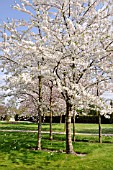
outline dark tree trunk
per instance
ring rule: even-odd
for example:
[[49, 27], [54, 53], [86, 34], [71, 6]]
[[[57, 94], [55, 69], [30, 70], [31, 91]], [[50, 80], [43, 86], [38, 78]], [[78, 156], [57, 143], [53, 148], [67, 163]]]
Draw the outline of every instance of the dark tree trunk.
[[101, 121], [101, 116], [102, 115], [98, 114], [99, 118], [99, 143], [102, 143], [102, 134]]
[[76, 138], [75, 133], [75, 112], [74, 110], [73, 117], [73, 140], [75, 143]]
[[[102, 143], [102, 134], [101, 121], [101, 116], [99, 112], [97, 111], [99, 122], [98, 126], [99, 124], [99, 143]], [[99, 96], [99, 92], [98, 85], [99, 84], [97, 79], [97, 96]]]
[[41, 115], [39, 115], [38, 128], [38, 137], [36, 150], [41, 150]]
[[36, 150], [41, 150], [41, 126], [42, 122], [41, 117], [41, 110], [42, 96], [42, 77], [41, 76], [37, 77], [39, 78], [39, 100], [38, 113], [39, 118], [38, 123], [38, 132], [37, 143]]
[[45, 114], [43, 114], [43, 118], [42, 123], [44, 123], [45, 119]]
[[68, 102], [66, 102], [66, 153], [68, 154], [70, 154], [74, 153], [72, 142], [71, 126], [71, 115], [72, 107], [70, 103]]
[[53, 138], [52, 131], [52, 115], [53, 117], [52, 109], [52, 93], [53, 85], [51, 85], [50, 88], [50, 140], [54, 139]]
[[50, 117], [50, 140], [54, 139], [53, 138], [52, 131], [52, 112], [51, 110]]

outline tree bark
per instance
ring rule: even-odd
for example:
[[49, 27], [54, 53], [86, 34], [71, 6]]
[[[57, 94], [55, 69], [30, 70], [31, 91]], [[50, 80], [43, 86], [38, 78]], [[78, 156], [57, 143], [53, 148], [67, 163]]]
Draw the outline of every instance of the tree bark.
[[53, 138], [52, 131], [52, 115], [53, 117], [52, 110], [52, 92], [53, 86], [50, 86], [50, 140], [54, 139]]
[[60, 125], [62, 122], [62, 114], [60, 114]]
[[76, 139], [75, 134], [75, 112], [74, 110], [73, 117], [73, 141], [75, 142]]
[[70, 103], [68, 102], [66, 102], [66, 153], [69, 154], [75, 153], [74, 152], [72, 142], [71, 127], [71, 115], [72, 107]]
[[99, 115], [99, 143], [102, 143], [102, 134], [101, 121], [101, 116], [99, 112], [98, 117]]
[[41, 150], [41, 115], [39, 115], [38, 128], [38, 137], [36, 150]]
[[52, 131], [52, 111], [50, 111], [50, 140], [54, 139], [53, 138]]
[[[99, 112], [97, 110], [99, 122], [98, 126], [99, 124], [99, 143], [102, 143], [102, 134], [101, 121], [101, 116]], [[98, 84], [99, 84], [97, 79], [97, 96], [99, 96], [99, 91]]]
[[42, 123], [41, 116], [41, 110], [42, 96], [42, 76], [37, 77], [39, 78], [39, 100], [38, 113], [39, 118], [38, 123], [38, 132], [37, 143], [36, 150], [41, 150], [41, 127]]
[[43, 114], [42, 124], [43, 122], [44, 124], [45, 118], [45, 114]]

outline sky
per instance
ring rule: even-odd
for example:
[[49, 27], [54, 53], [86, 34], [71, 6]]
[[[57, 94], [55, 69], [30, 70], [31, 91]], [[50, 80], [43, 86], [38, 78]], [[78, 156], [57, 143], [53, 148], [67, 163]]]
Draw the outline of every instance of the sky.
[[[15, 11], [12, 7], [12, 4], [13, 6], [15, 1], [13, 0], [0, 0], [0, 24], [4, 23], [3, 22], [3, 21], [7, 21], [7, 18], [14, 19], [12, 18], [18, 19], [27, 18], [27, 14], [25, 14], [16, 10]], [[20, 0], [16, 0], [17, 3], [20, 3]], [[1, 76], [1, 71], [0, 74]], [[1, 81], [1, 77], [0, 79]]]
[[[13, 7], [10, 7], [14, 4], [14, 0], [0, 0], [0, 24], [4, 21], [6, 21], [8, 17], [9, 18], [11, 19], [14, 18], [18, 19], [27, 18], [27, 14], [25, 14], [21, 12], [17, 11], [11, 8]], [[106, 98], [104, 99], [110, 99], [108, 98], [113, 99], [113, 94], [108, 92], [106, 92], [103, 96]], [[4, 76], [3, 72], [2, 74], [0, 70], [0, 84], [4, 83], [3, 82], [3, 78]], [[20, 1], [18, 0], [15, 1], [18, 3], [20, 3]]]
[[[12, 9], [12, 7], [11, 7], [14, 3], [15, 1], [13, 0], [0, 0], [0, 22], [1, 22], [7, 19], [8, 18], [18, 18], [18, 19], [23, 17], [26, 16], [22, 13], [16, 10]], [[21, 1], [17, 0], [16, 1], [18, 3]]]
[[[27, 14], [25, 14], [16, 10], [15, 11], [12, 7], [12, 4], [13, 6], [15, 1], [14, 0], [0, 0], [0, 24], [4, 23], [3, 22], [3, 21], [7, 21], [7, 18], [14, 19], [12, 18], [19, 19], [27, 17]], [[3, 71], [2, 73], [0, 69], [0, 85], [3, 84], [3, 80], [4, 76]], [[18, 0], [16, 0], [17, 3], [20, 3], [20, 1]], [[1, 94], [1, 90], [0, 92]]]

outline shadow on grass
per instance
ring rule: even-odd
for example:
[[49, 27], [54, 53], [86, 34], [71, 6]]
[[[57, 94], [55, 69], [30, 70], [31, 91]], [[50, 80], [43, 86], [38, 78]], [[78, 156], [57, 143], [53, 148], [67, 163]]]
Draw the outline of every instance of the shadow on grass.
[[[36, 148], [37, 140], [37, 134], [35, 133], [25, 133], [17, 132], [19, 133], [11, 132], [0, 132], [0, 151], [6, 153], [4, 152], [9, 153], [15, 151], [20, 151], [24, 153], [24, 152], [26, 153], [27, 151], [33, 149], [31, 148]], [[52, 150], [60, 152], [65, 151], [66, 145], [65, 139], [66, 139], [65, 135], [61, 135], [55, 134], [53, 136], [53, 141], [50, 141], [49, 138], [49, 134], [43, 134], [42, 137], [42, 149]], [[98, 141], [98, 136], [76, 136], [76, 141], [72, 143], [77, 149], [78, 144], [81, 143], [82, 143], [82, 146], [86, 146], [90, 144], [88, 143], [93, 143], [97, 145], [99, 144]], [[103, 143], [113, 143], [113, 137], [105, 136], [107, 137], [103, 137]], [[77, 151], [76, 149], [77, 154], [78, 153], [84, 153], [86, 154], [87, 152], [81, 149], [79, 151], [79, 146]]]
[[[85, 128], [87, 129], [82, 129], [77, 131], [77, 133], [85, 133], [94, 134], [98, 134], [99, 132], [99, 130], [97, 129], [91, 129], [87, 128], [89, 129]], [[102, 133], [105, 134], [113, 134], [113, 128], [102, 128]]]
[[34, 146], [36, 143], [36, 134], [18, 133], [20, 132], [17, 133], [11, 132], [10, 133], [8, 132], [0, 132], [0, 151], [7, 152], [9, 153], [11, 150], [18, 150], [27, 149], [31, 146]]

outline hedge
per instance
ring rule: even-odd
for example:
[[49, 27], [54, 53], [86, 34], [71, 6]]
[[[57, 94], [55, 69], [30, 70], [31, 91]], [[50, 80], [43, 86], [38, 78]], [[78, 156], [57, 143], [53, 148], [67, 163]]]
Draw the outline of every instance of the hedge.
[[[77, 115], [75, 119], [75, 122], [78, 123], [98, 123], [98, 116], [96, 115]], [[36, 117], [19, 117], [17, 116], [15, 117], [17, 122], [19, 119], [20, 121], [27, 120], [25, 121], [37, 122], [38, 120], [38, 118]], [[54, 123], [60, 123], [60, 121], [63, 123], [65, 123], [65, 115], [62, 115], [62, 121], [60, 120], [61, 118], [61, 116], [53, 116], [52, 121]], [[113, 123], [113, 114], [110, 119], [106, 118], [103, 116], [102, 115], [101, 120], [102, 124], [108, 124]], [[51, 122], [50, 121], [50, 116], [47, 116], [43, 117], [42, 115], [42, 122], [47, 123]], [[73, 122], [73, 116], [71, 119], [71, 122]]]

